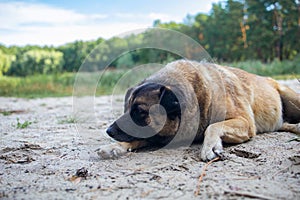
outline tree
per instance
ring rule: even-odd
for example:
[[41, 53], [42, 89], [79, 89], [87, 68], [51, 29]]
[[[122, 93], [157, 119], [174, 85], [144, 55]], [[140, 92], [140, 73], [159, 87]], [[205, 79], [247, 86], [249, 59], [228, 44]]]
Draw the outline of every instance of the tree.
[[20, 76], [24, 76], [38, 74], [45, 74], [56, 73], [62, 71], [63, 63], [63, 53], [58, 51], [50, 50], [51, 51], [45, 50], [29, 50], [24, 53], [20, 55], [18, 55], [18, 59], [15, 60], [12, 64], [10, 69], [9, 70], [9, 74], [14, 75]]
[[227, 61], [240, 60], [242, 57], [243, 44], [241, 28], [241, 23], [243, 23], [244, 14], [243, 9], [244, 5], [238, 1], [229, 0], [226, 4], [213, 4], [212, 12], [208, 17], [202, 14], [197, 16], [195, 22], [195, 28], [199, 27], [198, 41], [204, 44], [211, 56], [223, 61]]
[[[213, 4], [211, 12], [207, 14], [200, 13], [194, 16], [187, 15], [182, 23], [172, 22], [162, 23], [159, 19], [154, 21], [153, 26], [163, 28], [171, 29], [185, 34], [191, 37], [200, 43], [210, 55], [220, 61], [230, 62], [248, 60], [260, 60], [265, 62], [269, 62], [275, 59], [281, 60], [290, 59], [295, 59], [300, 53], [300, 0], [228, 0]], [[62, 71], [76, 72], [85, 61], [85, 71], [95, 71], [103, 69], [108, 66], [118, 68], [153, 62], [165, 63], [182, 57], [176, 54], [182, 54], [189, 58], [194, 58], [201, 54], [202, 48], [193, 48], [187, 44], [184, 48], [180, 42], [180, 36], [175, 36], [166, 32], [162, 34], [158, 31], [148, 31], [135, 35], [130, 35], [122, 38], [116, 37], [107, 40], [101, 39], [90, 41], [76, 41], [56, 48], [47, 46], [29, 46], [21, 47], [13, 46], [7, 47], [0, 44], [0, 74], [4, 73], [10, 75], [25, 75], [39, 73], [54, 73]], [[180, 51], [174, 52], [169, 52], [162, 50], [164, 46], [172, 47], [172, 49], [180, 49]], [[162, 49], [144, 48], [134, 50], [136, 47], [149, 47], [154, 44], [162, 47]], [[55, 64], [54, 60], [59, 60], [60, 65]], [[50, 63], [54, 64], [54, 68], [50, 68]], [[134, 51], [128, 52], [129, 49]]]
[[64, 61], [63, 70], [66, 71], [73, 72], [78, 71], [78, 70], [85, 58], [89, 57], [88, 56], [96, 46], [105, 41], [101, 38], [100, 38], [95, 41], [87, 41], [85, 42], [81, 41], [77, 41], [59, 47], [58, 50], [62, 52], [64, 57]]
[[0, 48], [0, 76], [1, 76], [6, 73], [9, 69], [11, 65], [12, 62], [16, 60], [16, 56], [14, 55], [7, 54], [3, 53], [3, 52]]
[[300, 2], [297, 0], [258, 0], [260, 1], [245, 0], [248, 8], [247, 10], [249, 17], [248, 21], [250, 28], [248, 32], [251, 45], [251, 49], [253, 49], [259, 59], [266, 61], [276, 58], [280, 60], [284, 59], [292, 59], [296, 54], [300, 52], [299, 40], [300, 36]]

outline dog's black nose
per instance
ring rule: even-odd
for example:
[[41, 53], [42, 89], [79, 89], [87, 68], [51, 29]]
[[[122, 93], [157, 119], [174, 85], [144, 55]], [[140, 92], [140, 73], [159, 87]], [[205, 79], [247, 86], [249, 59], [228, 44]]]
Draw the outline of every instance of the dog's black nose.
[[106, 131], [109, 136], [112, 137], [113, 137], [119, 134], [120, 132], [120, 131], [117, 125], [115, 124], [117, 123], [114, 123], [108, 127]]
[[110, 136], [112, 136], [114, 131], [113, 132], [113, 127], [111, 126], [107, 128], [106, 133]]

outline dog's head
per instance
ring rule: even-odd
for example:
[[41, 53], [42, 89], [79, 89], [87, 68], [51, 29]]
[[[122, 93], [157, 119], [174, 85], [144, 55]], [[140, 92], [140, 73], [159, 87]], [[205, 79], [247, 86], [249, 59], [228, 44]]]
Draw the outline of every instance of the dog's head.
[[124, 142], [128, 142], [136, 140], [147, 140], [147, 141], [159, 144], [164, 144], [171, 140], [175, 136], [180, 124], [181, 114], [181, 107], [178, 99], [170, 87], [155, 83], [145, 83], [137, 87], [129, 89], [125, 97], [124, 114], [111, 125], [107, 130], [108, 135], [118, 141]]

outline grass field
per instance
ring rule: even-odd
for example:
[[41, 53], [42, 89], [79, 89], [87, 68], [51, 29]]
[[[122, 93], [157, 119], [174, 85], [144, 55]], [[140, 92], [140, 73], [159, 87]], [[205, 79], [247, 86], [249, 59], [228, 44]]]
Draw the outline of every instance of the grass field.
[[[231, 63], [227, 65], [231, 66], [236, 67], [255, 74], [274, 77], [282, 75], [287, 75], [300, 74], [300, 58], [299, 58], [292, 61], [280, 61], [276, 60], [270, 63], [266, 64], [259, 61], [250, 61]], [[286, 76], [290, 78], [292, 77]]]
[[[76, 73], [62, 73], [64, 74], [39, 75], [24, 77], [16, 77], [0, 76], [0, 96], [9, 96], [30, 98], [45, 97], [70, 96], [73, 92], [73, 87], [76, 76]], [[256, 74], [272, 77], [279, 80], [300, 78], [300, 62], [285, 61], [281, 62], [277, 61], [267, 64], [257, 61], [246, 61], [248, 62], [229, 63], [224, 65], [237, 67]], [[101, 83], [97, 85], [96, 95], [106, 95], [111, 94], [116, 88], [116, 84], [119, 90], [125, 90], [131, 83], [138, 82], [151, 73], [145, 71], [137, 73], [133, 73], [130, 75], [126, 74], [126, 70], [107, 70], [101, 78]], [[124, 81], [126, 79], [126, 84]]]
[[65, 96], [72, 95], [73, 88], [73, 84], [75, 79], [75, 74], [69, 73], [63, 73], [65, 74], [49, 75], [39, 75], [24, 77], [10, 77], [6, 76], [0, 77], [0, 96], [8, 96], [21, 97], [32, 98], [38, 97], [61, 96]]

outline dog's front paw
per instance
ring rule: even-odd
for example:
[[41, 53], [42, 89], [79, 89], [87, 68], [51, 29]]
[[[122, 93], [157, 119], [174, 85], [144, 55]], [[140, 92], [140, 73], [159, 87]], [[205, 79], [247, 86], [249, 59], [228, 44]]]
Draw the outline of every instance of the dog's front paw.
[[201, 159], [204, 161], [209, 161], [217, 157], [219, 157], [221, 156], [223, 151], [222, 142], [220, 138], [219, 137], [217, 138], [205, 138], [204, 141], [203, 146], [201, 152]]
[[108, 159], [117, 158], [127, 153], [127, 149], [123, 146], [118, 143], [114, 143], [114, 144], [105, 145], [96, 150], [97, 154], [103, 159]]

